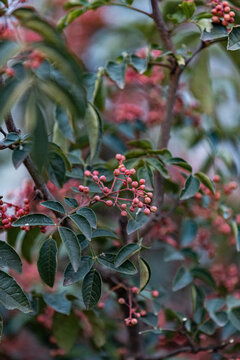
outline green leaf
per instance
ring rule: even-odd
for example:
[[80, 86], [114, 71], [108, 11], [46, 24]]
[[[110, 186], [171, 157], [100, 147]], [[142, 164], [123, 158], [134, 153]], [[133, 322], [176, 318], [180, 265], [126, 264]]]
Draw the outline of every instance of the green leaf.
[[10, 310], [17, 309], [25, 313], [29, 313], [31, 310], [29, 302], [26, 296], [19, 285], [17, 283], [13, 278], [4, 272], [0, 270], [0, 302], [6, 309]]
[[15, 168], [16, 170], [20, 166], [29, 154], [31, 150], [31, 145], [27, 143], [23, 143], [14, 149], [12, 153], [12, 161]]
[[97, 304], [101, 296], [102, 282], [101, 277], [99, 273], [96, 269], [93, 269], [85, 276], [83, 281], [82, 288], [82, 294], [84, 303], [87, 309], [91, 308]]
[[74, 214], [69, 216], [71, 219], [77, 226], [86, 238], [90, 241], [91, 239], [92, 233], [91, 226], [89, 222], [84, 216], [78, 214]]
[[21, 25], [29, 29], [38, 33], [39, 34], [46, 40], [54, 45], [63, 46], [63, 42], [60, 33], [52, 26], [47, 22], [40, 18], [35, 11], [31, 8], [26, 8], [22, 7], [13, 11], [11, 14], [16, 17], [19, 21]]
[[60, 130], [65, 137], [69, 140], [74, 143], [75, 142], [75, 138], [73, 132], [72, 126], [71, 126], [69, 117], [66, 111], [67, 110], [65, 110], [59, 106], [57, 106], [56, 109], [56, 120], [58, 124]]
[[153, 189], [153, 184], [154, 180], [153, 177], [153, 173], [152, 168], [145, 163], [144, 166], [140, 167], [137, 171], [137, 176], [138, 180], [143, 179], [141, 178], [145, 179], [145, 183], [146, 189], [152, 191]]
[[185, 287], [190, 284], [193, 280], [193, 278], [190, 272], [183, 267], [181, 267], [177, 272], [173, 281], [173, 288], [172, 286], [173, 291], [177, 291], [184, 288]]
[[50, 293], [50, 294], [47, 293], [43, 294], [43, 298], [46, 304], [52, 308], [59, 313], [67, 315], [69, 315], [71, 310], [71, 301], [70, 301], [65, 297], [65, 293], [64, 292], [62, 293], [57, 293], [59, 294], [54, 293]]
[[147, 161], [148, 165], [149, 164], [165, 178], [169, 178], [168, 172], [165, 167], [160, 160], [159, 160], [155, 158], [148, 158]]
[[31, 263], [32, 261], [31, 256], [33, 247], [36, 239], [41, 233], [40, 228], [38, 227], [33, 227], [35, 228], [31, 228], [30, 231], [26, 232], [22, 240], [21, 248], [21, 252], [22, 256], [27, 262]]
[[212, 320], [210, 319], [209, 319], [204, 322], [204, 323], [199, 326], [199, 330], [206, 334], [210, 336], [214, 334], [216, 330], [216, 326]]
[[0, 43], [0, 66], [3, 68], [11, 58], [17, 54], [20, 49], [20, 47], [19, 43], [13, 41], [7, 40], [1, 40]]
[[178, 6], [183, 10], [184, 14], [188, 20], [189, 19], [193, 16], [193, 15], [195, 11], [196, 7], [194, 3], [190, 2], [184, 2]]
[[3, 331], [3, 320], [1, 314], [0, 316], [0, 343], [1, 343]]
[[219, 298], [215, 298], [215, 299], [206, 300], [205, 303], [205, 307], [206, 309], [209, 313], [209, 315], [213, 321], [215, 321], [216, 324], [221, 327], [225, 326], [228, 320], [227, 317], [226, 313], [222, 312], [224, 311], [219, 311], [224, 307], [225, 303], [225, 302], [223, 299]]
[[15, 77], [9, 81], [5, 86], [0, 89], [0, 121], [6, 117], [11, 109], [20, 99], [29, 87], [30, 85], [30, 79], [28, 78], [21, 78]]
[[126, 73], [127, 65], [125, 61], [123, 61], [119, 63], [113, 61], [109, 61], [107, 65], [106, 70], [110, 79], [115, 82], [120, 89], [124, 89], [125, 85], [125, 75]]
[[65, 270], [64, 275], [64, 280], [63, 284], [64, 286], [68, 286], [73, 284], [82, 280], [85, 276], [91, 269], [94, 263], [94, 261], [91, 257], [87, 256], [82, 256], [81, 259], [80, 265], [77, 271], [78, 272], [75, 272], [71, 264], [68, 265]]
[[231, 50], [232, 51], [240, 49], [240, 29], [237, 25], [237, 27], [233, 27], [230, 33], [229, 34], [228, 39], [227, 50]]
[[133, 263], [129, 260], [126, 260], [121, 266], [117, 267], [114, 265], [115, 255], [116, 254], [111, 254], [105, 253], [103, 254], [98, 256], [98, 262], [106, 267], [110, 269], [118, 272], [124, 274], [129, 275], [133, 275], [137, 273], [137, 270]]
[[147, 70], [148, 60], [147, 58], [141, 58], [133, 54], [133, 55], [130, 56], [130, 65], [132, 65], [138, 73], [142, 74]]
[[48, 137], [46, 125], [46, 117], [43, 113], [38, 104], [37, 100], [37, 96], [30, 95], [26, 111], [27, 122], [31, 122], [32, 126], [33, 126], [32, 133], [33, 138], [31, 155], [32, 155], [34, 161], [37, 166], [38, 170], [41, 171], [46, 162], [48, 155]]
[[221, 25], [216, 24], [212, 24], [212, 28], [210, 32], [206, 32], [208, 31], [204, 30], [201, 36], [201, 40], [205, 42], [206, 41], [213, 41], [219, 39], [227, 38], [228, 34], [226, 27], [225, 27]]
[[174, 158], [170, 158], [167, 162], [168, 165], [172, 165], [180, 167], [187, 171], [192, 172], [192, 168], [190, 164], [185, 161], [184, 159], [175, 157]]
[[78, 214], [84, 217], [88, 221], [92, 228], [96, 229], [97, 225], [97, 220], [95, 212], [91, 209], [86, 207], [82, 207], [77, 210], [77, 214]]
[[188, 199], [192, 197], [199, 191], [200, 187], [200, 181], [196, 178], [194, 176], [190, 175], [187, 179], [185, 183], [185, 185], [180, 194], [180, 200], [184, 200]]
[[207, 269], [199, 267], [195, 267], [191, 269], [191, 274], [194, 278], [198, 278], [205, 282], [207, 284], [215, 289], [216, 289], [216, 285], [215, 281], [212, 276], [210, 272]]
[[141, 250], [141, 246], [140, 246], [136, 243], [130, 243], [121, 248], [116, 255], [114, 263], [115, 267], [119, 267], [120, 266], [128, 259], [139, 251]]
[[14, 227], [10, 229], [9, 228], [6, 235], [7, 239], [7, 243], [11, 246], [14, 247], [16, 247], [16, 244], [18, 236], [21, 232], [20, 228], [14, 228]]
[[12, 226], [16, 227], [21, 226], [48, 226], [55, 225], [55, 224], [52, 219], [47, 216], [39, 213], [37, 214], [26, 215], [20, 218], [13, 223]]
[[99, 114], [94, 107], [90, 104], [89, 104], [87, 109], [86, 112], [84, 121], [87, 131], [89, 140], [90, 148], [90, 157], [92, 162], [98, 155], [100, 150], [103, 135], [102, 128], [102, 122], [101, 118]]
[[146, 260], [142, 259], [144, 258], [139, 258], [139, 264], [140, 276], [139, 293], [146, 287], [150, 279], [151, 275], [151, 269], [149, 265]]
[[142, 140], [132, 140], [128, 142], [128, 145], [141, 149], [152, 150], [152, 143], [148, 140], [140, 139]]
[[240, 331], [240, 307], [238, 307], [231, 309], [228, 313], [228, 318], [233, 326], [238, 330]]
[[52, 238], [48, 238], [43, 244], [40, 250], [39, 256], [37, 264], [39, 273], [41, 278], [49, 287], [53, 287], [55, 279], [55, 277], [57, 266], [57, 248], [56, 243]]
[[78, 269], [80, 265], [81, 259], [81, 249], [77, 237], [73, 231], [68, 228], [64, 227], [59, 227], [59, 233], [62, 240], [66, 248], [70, 261], [75, 272], [77, 272]]
[[115, 233], [112, 231], [104, 229], [97, 229], [93, 231], [92, 235], [92, 239], [103, 237], [107, 237], [112, 238], [119, 239], [119, 236]]
[[164, 254], [164, 260], [165, 262], [174, 261], [184, 260], [184, 256], [183, 255], [180, 251], [176, 249], [171, 246], [168, 246]]
[[129, 235], [134, 232], [141, 228], [143, 226], [148, 223], [149, 219], [150, 220], [148, 216], [147, 216], [142, 212], [140, 212], [136, 217], [136, 219], [130, 219], [127, 226], [127, 234]]
[[181, 228], [181, 245], [184, 246], [188, 246], [195, 238], [196, 237], [198, 228], [196, 222], [190, 219], [184, 219]]
[[53, 320], [52, 329], [54, 338], [55, 338], [58, 346], [63, 349], [67, 352], [69, 352], [73, 346], [77, 338], [78, 333], [79, 329], [79, 321], [73, 313], [72, 312], [70, 316], [68, 315], [61, 314], [57, 312], [54, 313]]
[[2, 142], [1, 140], [1, 145], [9, 146], [14, 144], [18, 142], [19, 142], [20, 138], [18, 134], [14, 132], [9, 132], [11, 133], [6, 134], [6, 136]]
[[4, 267], [6, 266], [14, 270], [19, 273], [23, 272], [22, 271], [22, 264], [21, 260], [19, 256], [13, 248], [5, 242], [4, 241], [0, 241], [0, 267]]
[[205, 174], [201, 172], [197, 172], [199, 173], [195, 173], [194, 176], [200, 180], [202, 184], [206, 187], [207, 187], [214, 195], [216, 191], [215, 186], [212, 180]]
[[64, 201], [69, 207], [73, 208], [77, 208], [79, 205], [76, 199], [74, 198], [68, 197], [64, 197]]
[[45, 207], [54, 211], [65, 214], [65, 210], [61, 203], [57, 201], [44, 201], [46, 202], [41, 202], [40, 204]]
[[236, 241], [236, 248], [237, 252], [240, 252], [240, 231], [239, 227], [236, 222], [237, 221], [232, 220], [231, 223], [232, 230]]

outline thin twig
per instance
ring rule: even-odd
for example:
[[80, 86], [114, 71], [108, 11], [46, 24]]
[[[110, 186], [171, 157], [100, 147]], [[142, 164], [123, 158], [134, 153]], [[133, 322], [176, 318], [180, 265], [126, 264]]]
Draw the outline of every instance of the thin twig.
[[163, 354], [163, 352], [156, 353], [145, 357], [141, 360], [161, 360], [169, 358], [169, 357], [183, 353], [197, 353], [204, 352], [204, 351], [213, 353], [223, 349], [232, 344], [231, 340], [230, 342], [219, 344], [221, 345], [211, 345], [203, 347], [197, 347], [193, 350], [192, 346], [187, 346], [181, 347], [177, 349], [172, 350]]
[[174, 44], [173, 43], [167, 27], [164, 20], [161, 12], [159, 8], [158, 0], [151, 0], [152, 12], [152, 17], [156, 25], [162, 40], [165, 48], [169, 51], [175, 52]]

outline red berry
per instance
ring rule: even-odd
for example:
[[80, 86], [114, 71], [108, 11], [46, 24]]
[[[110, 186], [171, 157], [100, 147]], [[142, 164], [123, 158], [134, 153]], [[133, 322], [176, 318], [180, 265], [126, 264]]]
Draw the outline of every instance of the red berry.
[[96, 170], [94, 170], [93, 173], [93, 175], [98, 176], [99, 174], [100, 173]]
[[93, 175], [92, 179], [94, 180], [92, 181], [98, 182], [98, 176], [97, 175]]
[[143, 190], [145, 189], [145, 185], [143, 184], [144, 185], [140, 185], [140, 189]]
[[144, 201], [145, 201], [146, 204], [152, 203], [150, 202], [152, 201], [150, 197], [146, 197]]
[[133, 288], [131, 289], [134, 294], [137, 294], [139, 290], [138, 287], [134, 286], [135, 287], [131, 287]]
[[134, 188], [138, 187], [138, 182], [137, 181], [133, 181], [132, 184], [133, 189]]
[[114, 172], [114, 174], [116, 177], [120, 175], [120, 170], [119, 169], [115, 169]]
[[127, 216], [127, 212], [124, 210], [122, 211], [121, 212], [121, 216], [125, 216], [123, 217]]
[[131, 212], [135, 212], [135, 208], [131, 206], [129, 209]]
[[96, 195], [95, 197], [94, 195], [94, 200], [96, 201], [100, 201], [101, 197], [100, 199], [100, 196]]
[[116, 154], [115, 158], [119, 161], [123, 160], [122, 159], [122, 155], [120, 154]]
[[141, 184], [139, 185], [144, 185], [145, 183], [145, 179], [140, 179], [139, 183]]
[[221, 11], [223, 9], [221, 5], [217, 5], [216, 8], [217, 11]]
[[157, 207], [155, 206], [151, 206], [150, 209], [151, 212], [154, 213], [157, 211]]
[[214, 174], [213, 181], [213, 182], [218, 183], [219, 183], [221, 179], [219, 175], [217, 173], [215, 176]]
[[113, 206], [113, 202], [111, 200], [107, 200], [106, 203], [106, 205], [110, 207]]
[[217, 15], [217, 10], [215, 8], [211, 10], [211, 12], [213, 15]]
[[102, 175], [101, 177], [100, 175], [100, 181], [105, 182], [106, 180], [106, 176]]
[[119, 304], [124, 304], [125, 303], [125, 299], [123, 298], [119, 298], [118, 301]]
[[99, 302], [98, 304], [98, 308], [101, 309], [103, 309], [105, 305], [103, 302]]
[[88, 170], [87, 169], [84, 173], [84, 175], [88, 177], [91, 176], [91, 172]]
[[131, 320], [131, 325], [136, 325], [138, 322], [139, 321], [135, 318]]
[[224, 11], [225, 13], [229, 13], [231, 10], [229, 6], [225, 6], [227, 7], [224, 7]]
[[223, 26], [227, 27], [228, 26], [228, 22], [225, 20], [223, 20], [222, 23]]
[[154, 296], [155, 298], [159, 296], [159, 292], [157, 290], [153, 290], [151, 293], [153, 298]]
[[89, 187], [84, 187], [83, 192], [87, 194], [88, 192], [89, 194], [90, 189], [89, 191]]
[[222, 4], [223, 7], [229, 6], [229, 3], [227, 1], [223, 1]]
[[231, 18], [229, 14], [225, 14], [224, 16], [224, 20], [228, 22]]
[[130, 174], [133, 175], [136, 173], [136, 170], [132, 168], [131, 170], [130, 168]]
[[84, 188], [83, 184], [82, 186], [81, 184], [78, 189], [79, 189], [80, 192], [83, 192]]
[[110, 191], [111, 190], [107, 187], [104, 187], [103, 190], [104, 194], [108, 194]]
[[125, 171], [125, 175], [129, 176], [130, 174], [130, 170], [126, 169]]
[[144, 211], [145, 216], [146, 215], [149, 215], [150, 213], [150, 211], [147, 207]]
[[121, 208], [125, 210], [127, 208], [127, 204], [126, 203], [122, 203], [124, 204], [121, 204]]
[[235, 17], [235, 12], [234, 11], [230, 11], [229, 14], [231, 17]]
[[138, 204], [138, 208], [143, 208], [143, 204], [144, 206], [143, 202], [140, 201]]
[[217, 16], [213, 16], [212, 19], [213, 22], [215, 23], [219, 23], [220, 21], [218, 17]]

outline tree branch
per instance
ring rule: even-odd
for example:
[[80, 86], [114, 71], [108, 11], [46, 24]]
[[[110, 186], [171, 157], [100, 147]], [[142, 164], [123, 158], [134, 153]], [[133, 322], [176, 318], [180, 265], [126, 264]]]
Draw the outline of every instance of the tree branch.
[[[53, 196], [49, 190], [45, 182], [39, 173], [34, 164], [30, 156], [28, 155], [24, 161], [24, 164], [32, 178], [38, 190], [42, 193], [44, 201], [45, 200], [54, 200]], [[9, 114], [5, 120], [6, 127], [9, 133], [10, 132], [14, 132], [18, 133], [21, 132], [17, 128], [14, 122], [13, 118], [11, 114]]]
[[192, 346], [186, 346], [175, 349], [165, 353], [161, 352], [156, 353], [145, 357], [141, 360], [163, 360], [173, 356], [176, 355], [183, 353], [192, 353], [196, 354], [204, 351], [213, 353], [223, 349], [232, 344], [232, 343], [231, 339], [229, 342], [220, 344], [221, 345], [211, 345], [203, 347], [197, 347], [193, 349]]
[[164, 20], [158, 4], [158, 0], [151, 0], [152, 12], [152, 17], [156, 25], [162, 40], [165, 48], [166, 48], [166, 50], [174, 52], [175, 50], [172, 40], [169, 34], [169, 32]]

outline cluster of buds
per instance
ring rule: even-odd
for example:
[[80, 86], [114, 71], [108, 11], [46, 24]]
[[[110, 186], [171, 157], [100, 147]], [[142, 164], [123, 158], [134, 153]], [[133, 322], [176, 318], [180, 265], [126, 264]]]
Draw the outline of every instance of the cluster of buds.
[[28, 58], [29, 59], [24, 62], [24, 66], [27, 68], [34, 69], [38, 69], [40, 65], [41, 65], [45, 58], [43, 54], [39, 51], [37, 50], [33, 50], [35, 51], [32, 51]]
[[221, 24], [226, 27], [231, 23], [234, 23], [235, 19], [235, 13], [233, 10], [232, 12], [228, 2], [226, 1], [220, 2], [222, 1], [215, 1], [216, 5], [215, 6], [211, 11], [212, 15], [212, 22], [218, 24], [222, 23]]
[[[2, 229], [6, 230], [11, 228], [12, 227], [12, 223], [19, 218], [25, 215], [28, 215], [30, 211], [29, 200], [27, 199], [24, 200], [24, 206], [21, 206], [13, 204], [8, 202], [4, 202], [0, 196], [0, 216], [1, 222], [0, 229]], [[31, 230], [29, 226], [22, 226], [21, 229], [27, 231]]]
[[[156, 206], [151, 205], [153, 194], [152, 192], [145, 192], [146, 185], [145, 184], [145, 179], [141, 179], [138, 181], [134, 180], [133, 178], [137, 171], [133, 168], [127, 170], [123, 163], [126, 159], [124, 155], [118, 154], [115, 156], [119, 163], [118, 167], [113, 170], [114, 178], [111, 187], [105, 186], [106, 178], [104, 175], [100, 176], [98, 171], [92, 171], [86, 170], [84, 174], [87, 177], [91, 177], [93, 181], [97, 184], [102, 193], [102, 196], [95, 195], [93, 199], [89, 199], [89, 201], [99, 202], [103, 202], [109, 207], [117, 206], [121, 212], [121, 216], [127, 216], [129, 211], [134, 213], [138, 208], [138, 210], [143, 209], [144, 215], [150, 215], [150, 213], [154, 213], [158, 210]], [[88, 186], [79, 185], [79, 191], [85, 193], [87, 197], [90, 190]], [[120, 197], [120, 193], [124, 191], [131, 192], [131, 198], [126, 198]], [[117, 181], [122, 182], [121, 190], [114, 190]]]

